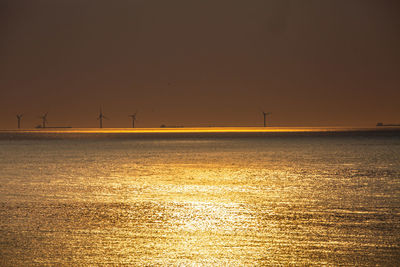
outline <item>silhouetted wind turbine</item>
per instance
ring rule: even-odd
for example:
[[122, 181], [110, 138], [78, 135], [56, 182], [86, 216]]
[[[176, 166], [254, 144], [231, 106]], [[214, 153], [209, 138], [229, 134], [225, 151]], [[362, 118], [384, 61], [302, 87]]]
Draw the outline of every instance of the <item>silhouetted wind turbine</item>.
[[43, 116], [39, 117], [42, 119], [42, 128], [46, 128], [46, 123], [48, 122], [47, 119], [48, 112], [46, 112]]
[[16, 115], [18, 122], [18, 129], [20, 129], [20, 123], [21, 119], [23, 116], [23, 114], [18, 114]]
[[135, 128], [135, 123], [136, 119], [137, 111], [132, 115], [130, 115], [128, 116], [132, 118], [132, 128]]
[[262, 111], [264, 119], [264, 127], [268, 126], [266, 124], [266, 116], [271, 115], [271, 113], [269, 112], [265, 113], [267, 112]]
[[100, 124], [100, 128], [103, 128], [103, 117], [104, 119], [108, 119], [107, 117], [103, 115], [101, 106], [100, 109], [99, 117], [96, 119], [98, 119]]

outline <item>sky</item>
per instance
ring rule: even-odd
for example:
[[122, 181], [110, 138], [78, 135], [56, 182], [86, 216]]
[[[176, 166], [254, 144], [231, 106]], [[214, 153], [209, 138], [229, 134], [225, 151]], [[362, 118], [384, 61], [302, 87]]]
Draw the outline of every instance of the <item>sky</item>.
[[23, 113], [22, 128], [32, 128], [39, 124], [41, 114], [48, 112], [48, 126], [98, 127], [97, 117], [101, 106], [105, 116], [104, 127], [131, 127], [130, 114], [137, 112], [136, 127], [184, 126], [263, 126], [262, 111], [271, 112], [267, 122], [273, 126], [374, 126], [377, 122], [400, 123], [400, 1], [396, 0], [205, 0], [34, 0], [0, 0], [0, 129], [11, 129], [17, 126], [16, 114]]

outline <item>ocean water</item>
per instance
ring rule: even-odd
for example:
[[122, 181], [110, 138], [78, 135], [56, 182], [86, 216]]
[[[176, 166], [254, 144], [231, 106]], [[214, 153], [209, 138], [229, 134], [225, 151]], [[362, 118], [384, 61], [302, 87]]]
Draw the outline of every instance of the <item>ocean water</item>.
[[219, 134], [215, 133], [142, 135], [114, 133], [38, 133], [0, 132], [0, 266], [65, 265], [135, 265], [139, 266], [172, 265], [238, 266], [247, 265], [327, 265], [400, 266], [400, 131], [364, 132], [351, 132], [307, 133]]

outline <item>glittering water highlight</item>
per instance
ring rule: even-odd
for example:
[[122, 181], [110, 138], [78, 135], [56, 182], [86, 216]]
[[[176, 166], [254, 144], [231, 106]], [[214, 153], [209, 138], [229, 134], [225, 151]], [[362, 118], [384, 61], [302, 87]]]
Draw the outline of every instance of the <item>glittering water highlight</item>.
[[315, 134], [235, 135], [215, 135], [142, 137], [88, 134], [84, 136], [32, 133], [21, 138], [20, 133], [8, 133], [0, 139], [0, 256], [2, 265], [107, 265], [116, 264], [139, 265], [339, 265], [399, 265], [400, 251], [400, 134], [395, 131], [389, 133]]

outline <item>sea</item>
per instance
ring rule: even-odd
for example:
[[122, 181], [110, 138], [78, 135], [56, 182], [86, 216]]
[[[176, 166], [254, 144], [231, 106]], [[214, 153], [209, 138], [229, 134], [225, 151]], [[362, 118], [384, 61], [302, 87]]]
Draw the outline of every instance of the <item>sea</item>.
[[400, 129], [300, 129], [268, 131], [241, 131], [222, 128], [218, 131], [178, 130], [128, 131], [121, 130], [103, 131], [43, 130], [21, 131], [0, 131], [0, 266], [252, 266], [400, 266]]

